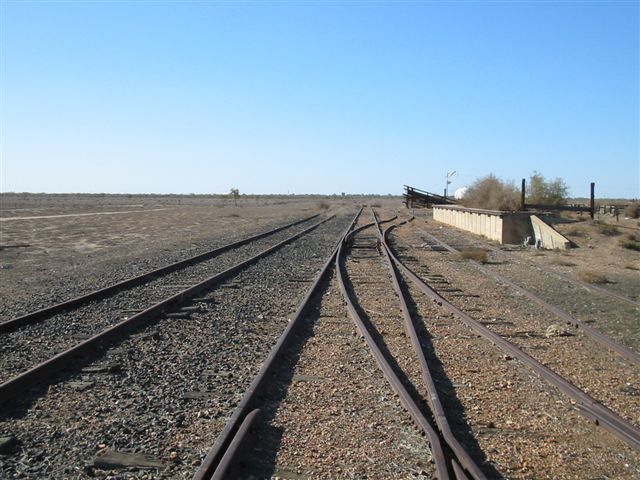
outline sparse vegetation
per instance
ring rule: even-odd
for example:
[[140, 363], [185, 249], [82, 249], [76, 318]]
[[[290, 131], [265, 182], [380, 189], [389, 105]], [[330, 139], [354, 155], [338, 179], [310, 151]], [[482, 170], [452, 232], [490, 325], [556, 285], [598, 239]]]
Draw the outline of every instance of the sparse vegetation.
[[565, 232], [565, 235], [569, 236], [578, 237], [584, 237], [586, 236], [585, 231], [577, 227], [573, 227]]
[[625, 215], [630, 218], [636, 219], [640, 217], [640, 202], [631, 202], [625, 209]]
[[549, 261], [553, 264], [560, 266], [571, 267], [576, 266], [576, 264], [563, 258], [555, 257]]
[[231, 188], [229, 194], [234, 200], [234, 205], [237, 206], [237, 201], [240, 195], [239, 190], [238, 188]]
[[620, 244], [623, 248], [632, 249], [630, 250], [640, 251], [640, 239], [637, 234], [632, 233], [625, 236], [625, 238], [620, 239]]
[[578, 278], [582, 281], [587, 283], [596, 284], [600, 284], [609, 283], [609, 279], [604, 275], [598, 272], [591, 270], [585, 270], [578, 273]]
[[616, 226], [612, 225], [597, 220], [593, 222], [593, 225], [597, 227], [598, 231], [603, 235], [610, 236], [614, 236], [619, 234], [620, 232]]
[[519, 205], [519, 193], [515, 186], [512, 182], [504, 182], [491, 173], [489, 176], [479, 179], [470, 186], [464, 196], [463, 204], [468, 207], [496, 210], [506, 210], [508, 211], [517, 210]]
[[566, 203], [568, 188], [561, 178], [557, 178], [553, 180], [546, 180], [543, 175], [536, 171], [530, 176], [527, 191], [527, 203], [549, 205], [561, 205]]
[[319, 202], [317, 206], [319, 210], [328, 210], [330, 207], [330, 205], [326, 202]]
[[488, 259], [487, 253], [484, 249], [478, 248], [466, 248], [457, 253], [454, 258], [459, 261], [464, 260], [470, 259], [483, 264], [487, 263]]

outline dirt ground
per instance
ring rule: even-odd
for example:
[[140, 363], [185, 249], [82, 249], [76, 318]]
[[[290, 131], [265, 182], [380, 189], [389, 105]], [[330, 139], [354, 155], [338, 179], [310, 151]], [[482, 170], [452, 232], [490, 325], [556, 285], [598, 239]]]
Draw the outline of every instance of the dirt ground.
[[[46, 293], [52, 286], [67, 282], [78, 283], [83, 291], [101, 285], [100, 272], [104, 267], [123, 266], [123, 276], [138, 273], [135, 266], [160, 254], [176, 256], [176, 260], [198, 253], [210, 245], [219, 244], [316, 214], [353, 207], [355, 200], [347, 198], [276, 197], [241, 197], [237, 204], [229, 197], [106, 195], [0, 195], [0, 296], [26, 303], [30, 297]], [[370, 201], [399, 205], [400, 199]]]
[[[405, 219], [410, 213], [397, 198], [321, 198], [295, 197], [241, 198], [236, 206], [231, 198], [217, 197], [87, 196], [21, 196], [0, 196], [0, 307], [0, 320], [11, 318], [11, 312], [26, 312], [114, 282], [228, 242], [318, 213], [353, 211], [353, 205], [370, 205], [385, 211], [385, 216], [398, 212]], [[640, 252], [623, 247], [622, 242], [634, 236], [640, 240], [639, 220], [600, 215], [594, 221], [574, 215], [559, 218], [553, 226], [574, 242], [576, 248], [566, 251], [542, 251], [532, 247], [498, 246], [514, 259], [506, 260], [494, 252], [489, 255], [489, 266], [505, 273], [558, 306], [566, 309], [637, 351], [640, 340], [640, 309], [594, 295], [563, 294], [558, 278], [550, 275], [549, 270], [583, 281], [600, 281], [599, 286], [617, 292], [637, 301], [640, 297]], [[421, 234], [428, 230], [437, 237], [447, 231], [458, 244], [490, 246], [485, 239], [434, 222], [427, 210], [415, 210], [417, 220], [405, 228], [413, 233], [405, 238], [398, 234], [398, 242], [407, 249], [405, 257], [424, 260], [424, 267], [451, 278], [470, 298], [469, 310], [480, 308], [482, 282], [474, 269], [427, 246]], [[451, 379], [459, 369], [461, 377], [451, 384], [462, 389], [461, 399], [477, 402], [473, 394], [467, 397], [464, 389], [480, 383], [480, 368], [472, 371], [479, 376], [473, 383], [467, 380], [467, 365], [459, 360], [466, 349], [477, 350], [478, 357], [495, 363], [495, 356], [486, 356], [476, 344], [478, 340], [461, 329], [457, 336], [443, 327], [444, 317], [429, 313], [425, 317], [433, 320], [434, 343], [458, 339], [460, 352], [442, 357], [451, 361]], [[524, 463], [519, 453], [503, 450], [497, 440], [485, 449], [508, 478], [536, 478], [545, 461], [536, 462], [537, 451], [528, 451], [533, 460]], [[539, 317], [538, 311], [527, 311], [517, 318], [515, 305], [506, 309], [502, 302], [519, 302], [500, 289], [490, 286], [497, 299], [484, 307], [489, 322], [513, 318], [516, 334], [533, 331], [525, 322]], [[638, 396], [635, 378], [621, 374], [627, 381], [622, 387], [612, 380], [612, 405], [628, 412], [628, 416], [637, 426]], [[497, 436], [496, 430], [512, 431], [506, 416], [497, 414], [483, 431]], [[566, 460], [550, 442], [546, 444], [555, 460], [547, 462], [551, 479]], [[574, 436], [588, 427], [587, 439], [600, 431], [581, 421], [577, 430], [568, 425], [565, 430]], [[631, 473], [607, 478], [638, 478], [639, 468], [635, 460], [624, 466]], [[551, 342], [578, 341], [573, 336], [548, 339], [541, 335], [531, 335], [532, 341]], [[524, 389], [521, 394], [511, 393], [486, 405], [506, 404], [505, 398], [526, 400]], [[596, 473], [602, 471], [594, 462], [593, 455], [585, 453], [582, 461]], [[494, 386], [496, 379], [485, 379], [487, 392], [503, 392], [503, 385]], [[549, 410], [560, 401], [555, 394], [539, 387], [548, 396]], [[387, 305], [369, 284], [368, 294], [383, 307]], [[586, 376], [585, 384], [602, 398], [590, 376]], [[554, 435], [562, 431], [557, 424], [542, 426]], [[477, 405], [470, 403], [464, 407], [471, 418], [475, 414]], [[502, 362], [503, 377], [517, 375]], [[555, 478], [580, 478], [568, 473]], [[589, 349], [599, 349], [585, 341]], [[343, 302], [336, 298], [336, 309]], [[526, 383], [531, 375], [526, 369]]]
[[[588, 281], [598, 280], [604, 282], [602, 286], [636, 299], [640, 299], [640, 251], [622, 247], [622, 243], [632, 235], [640, 241], [640, 223], [638, 219], [625, 218], [622, 214], [618, 220], [610, 214], [596, 214], [594, 221], [587, 216], [574, 215], [563, 217], [561, 222], [555, 224], [554, 228], [571, 240], [575, 246], [568, 251], [556, 252], [536, 251], [536, 260], [543, 264], [568, 274], [575, 278]], [[593, 273], [600, 273], [605, 278], [597, 278]]]

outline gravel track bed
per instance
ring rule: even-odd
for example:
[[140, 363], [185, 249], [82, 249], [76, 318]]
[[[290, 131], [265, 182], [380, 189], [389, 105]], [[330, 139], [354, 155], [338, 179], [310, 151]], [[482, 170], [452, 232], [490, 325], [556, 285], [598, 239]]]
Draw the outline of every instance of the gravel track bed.
[[256, 462], [246, 472], [246, 478], [408, 478], [423, 479], [432, 478], [434, 471], [428, 444], [416, 429], [382, 374], [348, 314], [334, 273], [314, 300], [317, 306], [307, 317], [299, 337], [277, 374], [277, 379], [267, 391], [265, 397], [270, 399], [264, 413], [269, 422], [259, 425], [256, 435], [260, 440], [246, 456]]
[[[268, 405], [266, 414], [270, 419], [269, 424], [261, 425], [257, 436], [262, 439], [250, 453], [251, 458], [262, 459], [246, 472], [249, 478], [394, 478], [431, 478], [435, 472], [428, 443], [413, 425], [409, 416], [377, 366], [373, 357], [347, 313], [334, 271], [328, 283], [316, 298], [318, 305], [308, 318], [297, 345], [293, 348], [279, 372], [280, 381], [273, 384], [267, 395], [273, 402]], [[380, 259], [375, 250], [376, 240], [372, 233], [357, 235], [356, 244], [365, 243], [374, 250], [354, 249], [347, 254], [357, 262], [367, 257], [378, 263]], [[358, 221], [358, 226], [371, 221], [365, 212]], [[380, 283], [389, 282], [382, 276]]]
[[[557, 318], [536, 306], [507, 287], [501, 287], [492, 279], [476, 269], [469, 261], [452, 261], [453, 255], [447, 252], [426, 251], [424, 257], [430, 270], [444, 277], [450, 282], [441, 292], [444, 297], [466, 312], [469, 307], [482, 310], [471, 313], [473, 317], [484, 322], [487, 327], [518, 346], [534, 358], [558, 373], [611, 409], [636, 425], [640, 425], [640, 370], [578, 330], [562, 325]], [[419, 241], [419, 231], [414, 231], [414, 237], [409, 236], [404, 244], [410, 244]], [[406, 231], [410, 236], [410, 229], [406, 227], [399, 237]], [[549, 328], [558, 330], [549, 336]]]
[[219, 273], [306, 228], [311, 225], [315, 219], [302, 225], [298, 225], [221, 254], [213, 258], [168, 274], [105, 299], [91, 302], [75, 310], [60, 313], [43, 321], [0, 335], [0, 383], [95, 334], [133, 315], [135, 311], [142, 310], [174, 294], [215, 274]]
[[[209, 301], [201, 303], [202, 310], [187, 319], [161, 319], [157, 324], [123, 341], [83, 371], [72, 373], [49, 388], [47, 393], [3, 414], [0, 435], [14, 435], [18, 445], [12, 454], [1, 458], [3, 475], [19, 478], [80, 478], [94, 476], [115, 478], [190, 478], [222, 428], [303, 295], [309, 283], [329, 254], [353, 214], [331, 221], [232, 278], [238, 288], [219, 288], [209, 293]], [[104, 467], [104, 454], [113, 451], [145, 454], [163, 465], [149, 471], [136, 466], [110, 471]]]
[[[574, 411], [568, 398], [539, 378], [527, 367], [505, 355], [487, 341], [478, 337], [459, 320], [436, 308], [431, 300], [409, 284], [409, 289], [433, 342], [433, 347], [448, 381], [474, 431], [474, 435], [488, 459], [502, 473], [511, 478], [590, 478], [583, 471], [602, 474], [611, 468], [611, 478], [632, 478], [640, 472], [640, 456], [605, 430], [594, 425]], [[634, 393], [638, 373], [578, 333], [572, 337], [544, 338], [545, 326], [539, 312], [496, 285], [465, 262], [452, 262], [449, 254], [408, 246], [421, 245], [421, 236], [415, 226], [407, 226], [394, 231], [391, 237], [392, 245], [407, 265], [451, 302], [493, 330], [520, 346], [531, 355], [570, 379], [596, 397], [633, 422], [637, 422], [637, 397]]]
[[45, 285], [33, 283], [27, 278], [21, 291], [22, 295], [0, 295], [0, 321], [5, 321], [16, 317], [108, 286], [166, 265], [177, 262], [253, 235], [267, 231], [313, 214], [309, 213], [295, 216], [286, 216], [276, 221], [270, 219], [264, 224], [251, 223], [245, 226], [239, 226], [234, 230], [215, 234], [208, 240], [174, 246], [157, 247], [131, 259], [127, 258], [108, 259], [100, 261], [88, 260], [83, 264], [81, 259], [73, 272], [68, 274], [55, 272], [55, 280]]
[[[566, 311], [576, 318], [590, 324], [623, 345], [640, 353], [640, 330], [638, 326], [640, 319], [640, 308], [597, 292], [593, 292], [578, 284], [557, 277], [548, 272], [556, 270], [549, 266], [531, 265], [536, 257], [548, 255], [560, 255], [556, 252], [544, 252], [514, 251], [503, 255], [491, 250], [488, 255], [489, 261], [485, 266], [493, 270], [536, 294], [556, 306]], [[487, 243], [453, 228], [441, 228], [434, 222], [429, 222], [421, 228], [456, 248], [473, 247], [486, 248]], [[564, 256], [555, 262], [568, 262]], [[571, 276], [573, 271], [559, 272]], [[423, 243], [430, 243], [425, 238]]]

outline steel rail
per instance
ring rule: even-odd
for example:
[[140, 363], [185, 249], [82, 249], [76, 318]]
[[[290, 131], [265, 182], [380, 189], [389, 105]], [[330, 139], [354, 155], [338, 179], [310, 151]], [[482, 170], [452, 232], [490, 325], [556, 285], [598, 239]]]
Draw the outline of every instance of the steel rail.
[[78, 363], [80, 355], [93, 354], [103, 351], [121, 335], [149, 321], [189, 300], [218, 283], [304, 235], [317, 228], [322, 224], [334, 218], [333, 215], [262, 251], [256, 255], [231, 267], [157, 303], [141, 312], [115, 325], [110, 327], [16, 376], [0, 384], [0, 404], [13, 400], [27, 389], [36, 384], [53, 382], [56, 373], [69, 365]]
[[238, 455], [239, 450], [232, 446], [245, 443], [244, 437], [250, 433], [250, 428], [242, 428], [251, 412], [256, 412], [253, 406], [264, 390], [277, 363], [291, 343], [302, 322], [304, 316], [310, 307], [312, 298], [318, 290], [322, 281], [326, 276], [337, 254], [338, 248], [361, 214], [362, 209], [360, 209], [342, 235], [337, 245], [314, 280], [308, 291], [297, 307], [290, 321], [259, 370], [223, 429], [217, 437], [213, 445], [193, 477], [194, 480], [217, 479], [225, 478], [239, 460]]
[[[424, 382], [427, 389], [427, 398], [437, 426], [444, 440], [461, 464], [474, 479], [483, 480], [487, 478], [479, 467], [460, 443], [452, 432], [431, 373], [411, 315], [408, 307], [405, 293], [400, 284], [398, 272], [389, 254], [384, 235], [380, 227], [375, 211], [371, 209], [376, 227], [378, 239], [383, 246], [382, 250], [388, 267], [395, 292], [399, 300], [404, 319], [405, 331], [410, 339], [418, 360]], [[452, 461], [452, 467], [457, 478], [461, 478], [456, 470]], [[407, 223], [403, 222], [397, 226]]]
[[[400, 271], [416, 284], [416, 286], [434, 301], [459, 318], [475, 332], [487, 339], [503, 350], [532, 368], [540, 377], [557, 388], [576, 402], [576, 406], [581, 413], [594, 421], [596, 425], [600, 425], [626, 443], [635, 450], [640, 451], [640, 430], [632, 424], [608, 408], [561, 376], [532, 357], [515, 345], [489, 329], [456, 307], [429, 286], [398, 259], [390, 248], [389, 254]], [[385, 232], [386, 236], [393, 228], [389, 228]]]
[[26, 325], [39, 322], [55, 314], [75, 308], [94, 300], [105, 298], [127, 288], [139, 285], [151, 280], [155, 277], [173, 272], [192, 264], [198, 263], [230, 250], [271, 235], [286, 229], [308, 221], [320, 216], [318, 214], [281, 226], [269, 231], [257, 234], [191, 257], [153, 270], [117, 283], [68, 300], [0, 323], [0, 333], [5, 333]]
[[[593, 292], [599, 293], [624, 302], [636, 307], [640, 307], [640, 302], [634, 300], [626, 296], [592, 284], [587, 283], [551, 269], [542, 267], [534, 262], [529, 261], [525, 259], [524, 261], [530, 265], [543, 271], [549, 273], [559, 279], [582, 287]], [[518, 257], [509, 252], [500, 249], [492, 246], [487, 246], [488, 249], [495, 252], [516, 260], [520, 260]]]
[[346, 287], [344, 278], [346, 274], [343, 263], [342, 250], [353, 234], [371, 225], [366, 225], [350, 233], [340, 245], [336, 257], [336, 274], [340, 289], [347, 305], [350, 316], [363, 337], [383, 374], [393, 389], [399, 397], [402, 404], [418, 427], [427, 437], [430, 444], [439, 480], [448, 480], [450, 477], [445, 456], [438, 435], [404, 386], [385, 357], [385, 356], [361, 318]]
[[[549, 311], [558, 317], [577, 328], [582, 329], [586, 335], [623, 357], [635, 365], [640, 367], [640, 355], [628, 348], [618, 343], [614, 340], [603, 333], [574, 317], [567, 312], [552, 304], [500, 274], [484, 266], [478, 262], [472, 259], [472, 265], [481, 272], [487, 274], [497, 281], [506, 284], [533, 302]], [[434, 241], [450, 252], [455, 253], [460, 251], [427, 232], [421, 229], [422, 234]]]

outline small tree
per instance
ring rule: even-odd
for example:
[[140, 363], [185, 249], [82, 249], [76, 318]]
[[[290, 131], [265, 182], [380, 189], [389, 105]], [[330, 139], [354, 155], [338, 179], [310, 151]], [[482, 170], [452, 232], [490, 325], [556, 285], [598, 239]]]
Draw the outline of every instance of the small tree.
[[527, 191], [527, 203], [549, 205], [560, 205], [566, 202], [568, 188], [561, 178], [557, 178], [548, 182], [541, 173], [534, 171], [529, 180], [529, 185]]
[[229, 194], [229, 195], [233, 197], [234, 201], [234, 205], [237, 206], [237, 201], [239, 197], [240, 193], [238, 188], [231, 188]]

